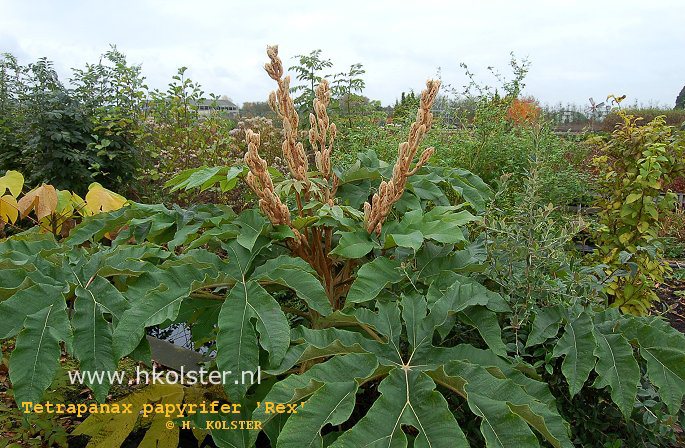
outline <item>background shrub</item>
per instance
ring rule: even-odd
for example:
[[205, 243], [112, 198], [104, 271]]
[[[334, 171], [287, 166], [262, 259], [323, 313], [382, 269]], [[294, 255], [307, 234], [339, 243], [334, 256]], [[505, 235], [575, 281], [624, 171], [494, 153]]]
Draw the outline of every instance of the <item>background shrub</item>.
[[[121, 188], [133, 178], [136, 168], [134, 139], [135, 135], [135, 108], [124, 106], [120, 98], [112, 97], [105, 87], [124, 82], [119, 77], [130, 70], [123, 59], [118, 60], [116, 69], [107, 70], [102, 60], [98, 65], [89, 67], [73, 80], [75, 88], [66, 88], [59, 79], [50, 61], [43, 59], [25, 66], [19, 65], [11, 55], [5, 54], [0, 61], [0, 148], [0, 170], [17, 170], [27, 173], [27, 181], [31, 186], [46, 182], [62, 189], [69, 189], [83, 193], [89, 184], [95, 181], [112, 188]], [[102, 89], [99, 97], [94, 93]]]
[[[685, 109], [668, 109], [646, 108], [627, 108], [622, 111], [627, 114], [643, 118], [637, 124], [637, 126], [645, 126], [659, 116], [663, 116], [665, 121], [666, 125], [673, 126], [679, 129], [685, 122]], [[608, 114], [601, 123], [600, 129], [609, 132], [613, 131], [617, 126], [623, 124], [620, 112], [614, 111]]]

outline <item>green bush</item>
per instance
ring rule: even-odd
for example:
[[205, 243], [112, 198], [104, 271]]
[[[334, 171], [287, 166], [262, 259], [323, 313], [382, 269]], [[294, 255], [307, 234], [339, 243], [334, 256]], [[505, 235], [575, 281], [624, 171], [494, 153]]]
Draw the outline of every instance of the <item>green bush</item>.
[[[629, 108], [623, 109], [623, 113], [643, 119], [636, 124], [639, 126], [645, 125], [651, 122], [659, 116], [663, 116], [665, 121], [666, 125], [675, 127], [679, 130], [685, 122], [685, 109], [667, 109], [645, 108]], [[601, 129], [610, 132], [614, 131], [617, 127], [622, 125], [623, 121], [621, 113], [614, 111], [608, 114], [601, 123]]]
[[[570, 219], [557, 211], [552, 205], [541, 201], [537, 162], [527, 177], [524, 190], [513, 206], [503, 210], [497, 209], [495, 200], [485, 214], [483, 237], [488, 253], [486, 267], [482, 274], [487, 285], [502, 295], [511, 307], [512, 312], [506, 315], [503, 337], [509, 352], [517, 354], [539, 370], [557, 401], [559, 412], [571, 425], [571, 439], [577, 446], [667, 446], [675, 441], [674, 421], [683, 421], [685, 415], [679, 407], [677, 400], [667, 405], [668, 396], [660, 394], [648, 380], [647, 354], [633, 364], [630, 376], [623, 370], [619, 376], [621, 381], [630, 379], [632, 385], [638, 380], [633, 407], [630, 399], [621, 403], [617, 398], [616, 383], [605, 389], [574, 386], [570, 371], [581, 366], [570, 358], [581, 352], [568, 351], [568, 343], [588, 344], [597, 360], [587, 358], [588, 363], [584, 368], [589, 384], [602, 384], [604, 357], [611, 356], [604, 342], [610, 342], [611, 350], [621, 347], [625, 356], [633, 350], [626, 341], [634, 341], [632, 333], [618, 336], [616, 331], [606, 332], [610, 324], [617, 328], [622, 318], [615, 314], [599, 319], [605, 299], [604, 284], [610, 279], [600, 266], [589, 266], [574, 249], [574, 238], [584, 224], [578, 217]], [[663, 335], [676, 333], [666, 323], [662, 323]], [[666, 351], [656, 339], [649, 343], [657, 349]], [[563, 326], [564, 333], [560, 338], [558, 332]], [[635, 375], [638, 364], [639, 375]]]
[[[44, 59], [26, 66], [19, 65], [11, 55], [5, 54], [0, 62], [0, 146], [0, 170], [17, 170], [27, 173], [27, 181], [35, 186], [45, 181], [59, 188], [84, 192], [89, 184], [95, 181], [112, 188], [121, 188], [129, 182], [136, 170], [134, 141], [135, 134], [134, 111], [125, 112], [120, 108], [95, 103], [91, 95], [99, 88], [114, 81], [119, 72], [103, 74], [92, 67], [88, 68], [89, 75], [75, 79], [76, 88], [68, 89], [60, 82], [50, 62]], [[124, 61], [120, 67], [127, 68]]]
[[[442, 128], [438, 126], [426, 139], [426, 144], [436, 149], [435, 163], [447, 167], [465, 167], [495, 188], [503, 173], [513, 176], [511, 182], [519, 191], [533, 160], [540, 159], [541, 165], [537, 168], [539, 181], [543, 185], [540, 191], [545, 201], [560, 206], [570, 204], [588, 204], [592, 201], [594, 185], [593, 177], [585, 168], [581, 168], [588, 157], [589, 147], [558, 137], [546, 126], [535, 128], [516, 128], [503, 123], [503, 128], [486, 135], [475, 130]], [[387, 125], [383, 127], [375, 126], [365, 126], [350, 130], [344, 141], [350, 150], [333, 155], [336, 161], [346, 166], [355, 162], [357, 153], [365, 148], [374, 150], [381, 158], [387, 160], [395, 156], [397, 150], [394, 141], [408, 130], [406, 126]], [[506, 200], [512, 201], [510, 194]]]
[[601, 262], [606, 265], [607, 274], [618, 271], [630, 271], [632, 275], [616, 277], [606, 284], [611, 306], [618, 307], [623, 311], [642, 315], [647, 313], [653, 302], [658, 300], [654, 287], [663, 281], [664, 274], [669, 268], [663, 262], [663, 250], [658, 238], [661, 227], [660, 217], [674, 208], [675, 195], [667, 190], [667, 186], [676, 176], [682, 176], [685, 171], [685, 139], [679, 134], [674, 135], [671, 127], [667, 126], [663, 117], [658, 117], [643, 126], [638, 126], [636, 117], [621, 112], [623, 122], [614, 132], [595, 162], [600, 172], [599, 180], [600, 194], [596, 202], [600, 209], [599, 222], [595, 237]]
[[[506, 296], [512, 309], [510, 320], [511, 329], [518, 330], [525, 326], [531, 314], [537, 309], [558, 305], [570, 306], [575, 303], [594, 305], [603, 302], [601, 287], [592, 270], [584, 266], [576, 253], [574, 240], [585, 224], [580, 216], [567, 216], [542, 196], [545, 186], [540, 177], [542, 162], [534, 161], [524, 183], [523, 190], [512, 195], [508, 194], [511, 187], [511, 176], [505, 176], [500, 188], [485, 214], [482, 236], [485, 242], [488, 255], [487, 268], [484, 273], [491, 287]], [[501, 196], [513, 198], [513, 202], [502, 205]]]

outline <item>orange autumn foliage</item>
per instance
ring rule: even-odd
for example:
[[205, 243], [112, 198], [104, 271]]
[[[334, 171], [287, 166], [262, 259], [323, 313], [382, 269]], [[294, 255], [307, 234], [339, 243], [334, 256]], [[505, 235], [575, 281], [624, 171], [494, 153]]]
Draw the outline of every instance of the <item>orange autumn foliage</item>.
[[541, 115], [541, 110], [534, 99], [530, 98], [525, 98], [523, 99], [514, 99], [511, 104], [507, 112], [507, 118], [516, 125], [524, 126], [529, 125], [537, 121]]

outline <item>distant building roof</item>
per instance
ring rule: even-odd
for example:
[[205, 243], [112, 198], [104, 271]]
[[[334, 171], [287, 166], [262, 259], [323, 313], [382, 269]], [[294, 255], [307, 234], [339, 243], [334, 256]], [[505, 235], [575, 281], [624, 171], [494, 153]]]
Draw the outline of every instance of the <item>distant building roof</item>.
[[211, 100], [213, 99], [204, 99], [197, 102], [194, 102], [196, 105], [211, 106], [215, 104], [218, 106], [225, 107], [232, 107], [237, 108], [236, 104], [229, 100], [223, 99]]
[[[230, 100], [226, 99], [219, 99], [215, 100], [209, 99], [203, 99], [198, 101], [190, 101], [190, 105], [196, 106], [201, 113], [207, 113], [210, 111], [226, 111], [231, 114], [238, 114], [239, 110], [238, 106]], [[148, 110], [152, 101], [150, 98], [144, 101], [143, 109]], [[168, 98], [164, 98], [164, 101], [168, 101]]]

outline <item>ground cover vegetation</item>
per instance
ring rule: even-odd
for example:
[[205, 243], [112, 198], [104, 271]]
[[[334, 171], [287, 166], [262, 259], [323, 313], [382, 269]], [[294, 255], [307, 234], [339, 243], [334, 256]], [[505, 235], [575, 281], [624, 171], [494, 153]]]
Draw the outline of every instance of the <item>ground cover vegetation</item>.
[[[671, 188], [683, 173], [684, 134], [660, 117], [641, 121], [619, 107], [612, 113], [622, 118], [610, 132], [570, 138], [556, 134], [554, 123], [534, 99], [522, 94], [529, 63], [512, 58], [510, 79], [497, 74], [498, 86], [486, 87], [465, 67], [470, 82], [463, 91], [430, 79], [419, 93], [403, 93], [390, 111], [364, 96], [363, 66], [358, 63], [339, 73], [320, 50], [294, 58], [292, 83], [276, 46], [268, 48], [265, 70], [276, 86], [266, 103], [250, 103], [251, 117], [198, 113], [203, 89], [180, 69], [164, 92], [146, 88], [142, 72], [113, 47], [98, 63], [75, 71], [69, 88], [60, 82], [47, 59], [23, 67], [9, 54], [0, 65], [0, 382], [0, 436], [21, 446], [207, 446], [230, 447], [376, 446], [397, 447], [676, 446], [684, 424], [685, 338], [664, 316], [657, 292], [680, 272], [665, 265], [685, 233]], [[209, 369], [236, 372], [262, 370], [262, 384], [123, 386], [90, 380], [80, 391], [64, 382], [67, 370], [104, 374], [153, 363], [147, 332], [186, 325], [193, 345], [214, 353]], [[59, 399], [85, 403], [127, 403], [136, 411], [130, 415], [50, 416], [19, 413], [21, 403]], [[241, 407], [238, 413], [176, 415], [174, 429], [166, 430], [164, 416], [139, 417], [145, 403], [191, 404], [211, 399]], [[258, 419], [262, 426], [228, 430], [206, 425], [208, 418], [229, 424]], [[298, 413], [268, 414], [264, 402], [291, 404]], [[597, 208], [596, 216], [571, 212], [579, 206]], [[187, 420], [195, 430], [178, 429]]]

